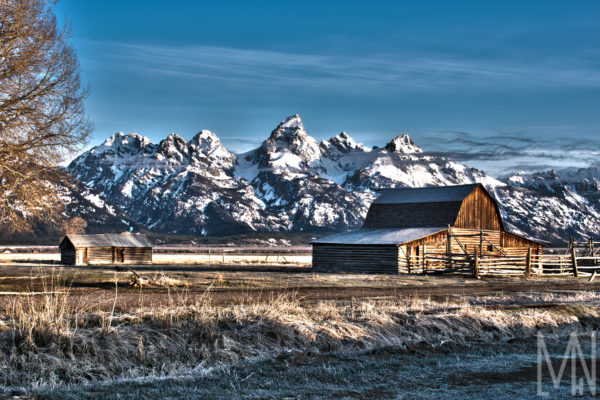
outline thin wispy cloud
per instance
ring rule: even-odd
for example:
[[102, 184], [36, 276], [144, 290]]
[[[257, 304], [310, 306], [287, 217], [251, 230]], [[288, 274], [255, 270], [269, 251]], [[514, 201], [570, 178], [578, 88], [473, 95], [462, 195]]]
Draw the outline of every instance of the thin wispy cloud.
[[[401, 111], [396, 119], [399, 127], [408, 114], [415, 112], [428, 123], [442, 112], [438, 127], [450, 126], [465, 129], [482, 115], [494, 115], [506, 108], [507, 115], [537, 111], [533, 105], [548, 92], [558, 99], [567, 91], [576, 103], [579, 91], [596, 92], [600, 87], [600, 51], [580, 49], [569, 54], [539, 57], [521, 52], [513, 54], [505, 48], [501, 54], [485, 55], [455, 47], [451, 49], [361, 53], [312, 53], [198, 45], [160, 45], [86, 41], [82, 62], [84, 69], [93, 70], [102, 82], [94, 87], [106, 104], [118, 102], [122, 90], [128, 106], [148, 100], [156, 109], [169, 111], [163, 119], [187, 118], [200, 110], [203, 114], [220, 113], [220, 121], [211, 125], [220, 136], [235, 110], [243, 110], [249, 120], [257, 120], [255, 114], [268, 115], [280, 105], [288, 113], [303, 112], [298, 108], [323, 108], [322, 118], [328, 118], [332, 108], [343, 118], [364, 109], [364, 119]], [[578, 141], [572, 127], [553, 125], [548, 118], [550, 111], [531, 117], [535, 124], [550, 124], [546, 127], [522, 126], [522, 130], [481, 132], [443, 131], [435, 135], [418, 137], [418, 144], [434, 154], [443, 154], [457, 161], [483, 169], [496, 176], [515, 169], [533, 170], [547, 167], [588, 166], [600, 159], [600, 141], [590, 139], [589, 129], [581, 135], [586, 140]], [[269, 124], [263, 134], [240, 123], [220, 137], [237, 153], [256, 147], [268, 132]], [[363, 122], [362, 126], [373, 126], [373, 130], [364, 136], [363, 141], [391, 139], [384, 134], [393, 118], [377, 125]], [[457, 118], [451, 119], [453, 100], [463, 96], [457, 103]], [[106, 106], [108, 118], [114, 118], [115, 108]], [[564, 139], [547, 139], [546, 131], [553, 137], [568, 136]], [[576, 105], [564, 113], [579, 111]], [[380, 112], [380, 103], [389, 109]], [[349, 103], [353, 111], [343, 110]], [[494, 110], [491, 114], [486, 107], [491, 105]], [[574, 123], [571, 116], [564, 123]]]
[[402, 54], [342, 55], [304, 54], [253, 49], [242, 49], [196, 45], [182, 46], [157, 46], [116, 43], [92, 42], [97, 54], [102, 56], [86, 60], [97, 67], [111, 67], [116, 62], [131, 70], [188, 81], [209, 83], [217, 81], [263, 89], [289, 87], [328, 89], [347, 92], [359, 92], [370, 89], [385, 91], [402, 89], [410, 91], [437, 90], [449, 90], [461, 88], [486, 88], [492, 90], [513, 90], [518, 86], [536, 89], [551, 88], [600, 88], [600, 71], [597, 67], [598, 55], [594, 53], [584, 54], [578, 59], [556, 57], [551, 59], [535, 60], [528, 59], [516, 60], [507, 58], [490, 60], [457, 55], [439, 54]]

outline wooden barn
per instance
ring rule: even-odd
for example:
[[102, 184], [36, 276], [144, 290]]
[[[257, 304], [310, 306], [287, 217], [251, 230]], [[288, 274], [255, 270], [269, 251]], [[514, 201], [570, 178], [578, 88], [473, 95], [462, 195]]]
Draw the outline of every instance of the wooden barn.
[[135, 234], [93, 234], [91, 235], [66, 235], [59, 246], [61, 253], [61, 263], [71, 265], [125, 264], [152, 264], [152, 245], [146, 236]]
[[313, 241], [313, 271], [341, 271], [397, 274], [403, 272], [416, 272], [418, 266], [436, 266], [440, 268], [448, 267], [449, 257], [462, 256], [466, 260], [472, 260], [476, 253], [478, 257], [524, 257], [528, 254], [542, 254], [543, 244], [506, 231], [497, 203], [481, 184], [418, 188], [384, 189], [370, 207], [362, 228], [358, 230], [326, 237]]

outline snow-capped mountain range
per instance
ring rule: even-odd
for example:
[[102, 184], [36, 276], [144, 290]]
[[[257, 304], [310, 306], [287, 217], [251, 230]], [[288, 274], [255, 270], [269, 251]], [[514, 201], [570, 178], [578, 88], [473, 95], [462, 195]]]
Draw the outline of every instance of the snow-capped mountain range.
[[[188, 142], [173, 133], [157, 144], [138, 134], [115, 133], [103, 143], [77, 157], [68, 167], [68, 171], [87, 186], [101, 193], [139, 225], [160, 232], [206, 235], [220, 235], [256, 231], [342, 231], [360, 226], [369, 206], [380, 188], [450, 185], [480, 182], [498, 199], [508, 228], [514, 232], [546, 240], [563, 239], [570, 236], [600, 235], [600, 221], [597, 179], [595, 187], [566, 184], [562, 186], [538, 185], [541, 178], [524, 175], [510, 177], [506, 184], [478, 170], [423, 151], [408, 135], [400, 135], [382, 147], [370, 148], [355, 142], [345, 131], [319, 143], [307, 133], [299, 116], [294, 115], [281, 122], [260, 147], [243, 154], [235, 154], [227, 150], [213, 132], [202, 130]], [[594, 189], [597, 197], [592, 201]]]

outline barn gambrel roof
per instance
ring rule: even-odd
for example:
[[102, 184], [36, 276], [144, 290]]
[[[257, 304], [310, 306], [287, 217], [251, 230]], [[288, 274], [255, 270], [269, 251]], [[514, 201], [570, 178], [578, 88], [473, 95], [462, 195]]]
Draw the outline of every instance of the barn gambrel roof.
[[461, 202], [479, 186], [479, 184], [468, 184], [462, 185], [435, 187], [407, 188], [383, 189], [379, 191], [380, 195], [374, 200], [373, 204], [396, 204], [419, 203], [450, 202]]

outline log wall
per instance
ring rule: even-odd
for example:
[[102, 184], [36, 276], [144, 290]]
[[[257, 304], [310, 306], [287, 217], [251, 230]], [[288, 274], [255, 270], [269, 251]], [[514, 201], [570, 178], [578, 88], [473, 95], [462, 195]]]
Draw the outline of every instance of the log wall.
[[113, 264], [113, 247], [88, 247], [87, 250], [87, 264], [93, 265], [100, 264]]
[[398, 270], [399, 249], [397, 245], [349, 245], [335, 244], [315, 243], [313, 246], [313, 261], [312, 266], [314, 272], [339, 272], [372, 273], [397, 274]]
[[[124, 248], [106, 247], [91, 247], [87, 248], [80, 248], [72, 250], [66, 249], [61, 250], [61, 263], [71, 265], [75, 264], [80, 265], [128, 264], [152, 264], [152, 248], [138, 248], [128, 247]], [[77, 262], [76, 257], [77, 251], [84, 253], [81, 262]]]
[[152, 248], [124, 248], [124, 257], [123, 264], [152, 264]]

